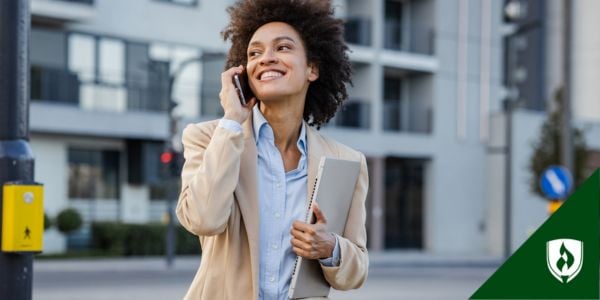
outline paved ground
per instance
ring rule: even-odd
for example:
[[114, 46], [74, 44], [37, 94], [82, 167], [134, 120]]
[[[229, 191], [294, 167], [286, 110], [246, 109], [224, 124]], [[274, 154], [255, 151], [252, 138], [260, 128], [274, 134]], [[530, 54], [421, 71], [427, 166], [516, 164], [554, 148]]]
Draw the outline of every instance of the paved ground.
[[[148, 300], [181, 299], [190, 283], [199, 263], [199, 257], [179, 257], [172, 269], [166, 269], [164, 259], [157, 258], [35, 261], [34, 276], [33, 299], [40, 300], [77, 300], [81, 299], [92, 300], [108, 299], [117, 300], [141, 299]], [[493, 272], [501, 262], [498, 258], [481, 258], [439, 257], [415, 253], [387, 253], [385, 254], [370, 254], [371, 264], [369, 279], [361, 289], [347, 292], [332, 291], [330, 298], [334, 300], [382, 299], [467, 299]]]

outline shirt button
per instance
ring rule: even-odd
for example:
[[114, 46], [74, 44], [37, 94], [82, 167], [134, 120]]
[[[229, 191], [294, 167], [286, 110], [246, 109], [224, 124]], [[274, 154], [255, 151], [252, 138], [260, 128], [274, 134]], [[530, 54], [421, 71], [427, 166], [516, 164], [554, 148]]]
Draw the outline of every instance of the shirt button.
[[274, 244], [272, 246], [273, 249], [278, 249], [278, 245]]
[[270, 282], [274, 282], [275, 280], [275, 278], [274, 277], [270, 277], [269, 280]]
[[279, 219], [281, 217], [280, 213], [276, 213], [274, 214], [275, 218]]
[[276, 187], [279, 188], [281, 188], [283, 186], [279, 183], [277, 183]]

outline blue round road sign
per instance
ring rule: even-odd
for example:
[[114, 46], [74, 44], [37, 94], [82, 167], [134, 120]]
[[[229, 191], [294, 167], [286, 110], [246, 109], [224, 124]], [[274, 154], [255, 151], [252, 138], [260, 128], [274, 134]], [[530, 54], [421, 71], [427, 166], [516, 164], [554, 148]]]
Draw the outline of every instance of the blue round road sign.
[[551, 166], [544, 171], [540, 179], [540, 185], [541, 189], [545, 196], [551, 199], [564, 199], [568, 195], [571, 190], [573, 186], [573, 180], [571, 174], [567, 168], [560, 166]]

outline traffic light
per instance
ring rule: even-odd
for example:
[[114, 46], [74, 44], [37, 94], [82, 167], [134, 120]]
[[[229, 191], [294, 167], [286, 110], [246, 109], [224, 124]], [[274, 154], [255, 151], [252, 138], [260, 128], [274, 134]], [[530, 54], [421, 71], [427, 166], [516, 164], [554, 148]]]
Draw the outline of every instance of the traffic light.
[[161, 153], [160, 157], [160, 161], [163, 167], [162, 168], [164, 177], [169, 178], [176, 177], [180, 177], [181, 163], [181, 155], [175, 151], [171, 149], [167, 149]]

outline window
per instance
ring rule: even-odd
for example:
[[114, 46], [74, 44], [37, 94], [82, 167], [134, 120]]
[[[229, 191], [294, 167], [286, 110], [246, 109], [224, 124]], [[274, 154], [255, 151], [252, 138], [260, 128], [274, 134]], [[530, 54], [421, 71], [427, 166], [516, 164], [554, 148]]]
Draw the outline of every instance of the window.
[[219, 73], [220, 74], [225, 66], [225, 55], [221, 56], [223, 57], [215, 56], [205, 59], [202, 65], [202, 72], [201, 115], [213, 117], [218, 116], [222, 116], [223, 110], [220, 103], [219, 94], [221, 86]]
[[60, 1], [71, 2], [80, 3], [85, 4], [92, 5], [94, 4], [94, 0], [62, 0]]
[[68, 161], [69, 165], [68, 172], [68, 190], [69, 198], [84, 199], [119, 199], [120, 194], [119, 189], [120, 182], [119, 175], [119, 158], [120, 156], [118, 151], [102, 150], [91, 150], [75, 148], [68, 149]]
[[433, 97], [432, 90], [433, 83], [432, 76], [425, 74], [407, 73], [403, 70], [391, 68], [386, 68], [384, 76], [384, 96], [383, 119], [383, 129], [387, 131], [398, 131], [427, 134], [431, 133], [433, 113], [433, 108], [432, 101]]
[[388, 77], [384, 77], [384, 103], [383, 130], [389, 130], [398, 131], [401, 129], [402, 115], [402, 79], [398, 78]]
[[66, 43], [67, 36], [64, 32], [52, 30], [36, 28], [32, 28], [31, 33], [30, 54], [31, 66], [30, 70], [31, 78], [30, 94], [33, 101], [59, 102], [62, 103], [79, 104], [79, 84], [77, 74], [66, 70]]
[[424, 191], [426, 187], [426, 171], [428, 160], [422, 159], [412, 159], [397, 157], [387, 157], [385, 160], [385, 227], [390, 230], [385, 230], [385, 249], [398, 248], [423, 249], [424, 200], [425, 196]]
[[[173, 114], [178, 117], [194, 118], [200, 116], [217, 117], [223, 114], [218, 95], [221, 87], [220, 76], [225, 66], [225, 54], [221, 53], [203, 52], [198, 49], [179, 45], [171, 45], [155, 43], [150, 46], [150, 59], [157, 64], [163, 64], [163, 68], [170, 69], [170, 74], [179, 70], [179, 74], [174, 82], [172, 94], [174, 101], [178, 104], [173, 111]], [[185, 67], [180, 69], [183, 63], [185, 63]]]
[[110, 38], [100, 37], [77, 33], [69, 34], [68, 46], [69, 56], [68, 62], [69, 70], [78, 74], [79, 79], [81, 83], [80, 90], [80, 106], [84, 109], [122, 112], [127, 109], [127, 93], [125, 79], [125, 44], [122, 40]]
[[337, 112], [335, 118], [335, 125], [341, 127], [360, 128], [365, 129], [369, 129], [370, 125], [370, 107], [369, 103], [360, 99], [355, 98], [353, 99], [348, 99]]
[[157, 0], [155, 1], [170, 3], [182, 5], [191, 6], [195, 6], [199, 3], [198, 2], [197, 0]]
[[384, 45], [385, 43], [385, 48], [398, 50], [402, 49], [404, 36], [403, 29], [404, 31], [403, 20], [404, 20], [403, 15], [404, 10], [403, 7], [403, 3], [398, 1], [385, 1], [385, 26], [384, 30], [385, 34]]

